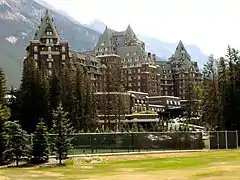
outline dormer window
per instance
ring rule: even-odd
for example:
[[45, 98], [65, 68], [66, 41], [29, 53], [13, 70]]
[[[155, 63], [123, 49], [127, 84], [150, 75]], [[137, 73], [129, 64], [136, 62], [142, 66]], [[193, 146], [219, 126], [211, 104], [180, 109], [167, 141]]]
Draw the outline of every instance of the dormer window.
[[52, 36], [54, 34], [50, 31], [47, 31], [47, 36]]

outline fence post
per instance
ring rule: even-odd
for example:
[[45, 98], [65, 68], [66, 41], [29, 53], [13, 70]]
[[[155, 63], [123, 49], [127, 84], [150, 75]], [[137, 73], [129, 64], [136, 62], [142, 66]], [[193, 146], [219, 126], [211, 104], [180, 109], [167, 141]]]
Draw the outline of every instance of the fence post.
[[238, 145], [239, 147], [238, 142], [238, 131], [236, 129], [236, 145], [238, 150]]
[[225, 131], [225, 137], [226, 149], [228, 149], [228, 134], [226, 129]]
[[217, 130], [217, 145], [219, 151], [219, 132]]
[[207, 131], [208, 133], [208, 142], [209, 140], [208, 146], [210, 147], [208, 147], [210, 151], [211, 149], [211, 131]]

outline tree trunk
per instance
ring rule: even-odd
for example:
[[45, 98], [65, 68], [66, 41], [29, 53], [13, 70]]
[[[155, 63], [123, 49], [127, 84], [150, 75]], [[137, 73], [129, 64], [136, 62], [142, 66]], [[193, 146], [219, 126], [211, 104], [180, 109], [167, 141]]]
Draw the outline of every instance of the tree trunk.
[[16, 157], [16, 165], [18, 168], [19, 164], [19, 159], [20, 158]]

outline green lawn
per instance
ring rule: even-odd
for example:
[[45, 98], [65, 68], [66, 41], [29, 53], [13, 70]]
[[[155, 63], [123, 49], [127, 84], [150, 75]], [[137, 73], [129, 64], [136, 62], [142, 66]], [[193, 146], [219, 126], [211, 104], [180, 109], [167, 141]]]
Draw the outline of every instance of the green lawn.
[[72, 180], [77, 179], [100, 180], [126, 180], [132, 178], [132, 179], [145, 180], [171, 179], [188, 180], [210, 180], [235, 179], [239, 179], [240, 175], [240, 151], [234, 150], [229, 150], [227, 151], [192, 152], [182, 153], [163, 153], [151, 155], [134, 155], [116, 156], [111, 158], [107, 157], [102, 157], [103, 161], [99, 163], [91, 163], [89, 159], [81, 163], [78, 162], [82, 159], [78, 158], [71, 160], [67, 160], [67, 166], [58, 167], [39, 167], [17, 168], [4, 168], [0, 169], [0, 180], [33, 180], [37, 179], [42, 180]]

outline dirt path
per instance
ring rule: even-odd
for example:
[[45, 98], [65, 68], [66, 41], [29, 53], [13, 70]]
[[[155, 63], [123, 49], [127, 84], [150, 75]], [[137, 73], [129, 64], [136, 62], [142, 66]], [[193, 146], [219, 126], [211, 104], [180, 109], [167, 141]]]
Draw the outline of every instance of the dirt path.
[[205, 168], [194, 169], [188, 170], [167, 170], [155, 171], [143, 172], [139, 172], [139, 170], [131, 169], [121, 169], [121, 173], [120, 171], [118, 175], [114, 175], [109, 176], [107, 175], [103, 177], [96, 177], [88, 178], [88, 180], [125, 180], [129, 179], [146, 180], [160, 180], [158, 179], [165, 180], [239, 180], [240, 178], [240, 165], [236, 165], [227, 163], [229, 164], [221, 164], [212, 166]]
[[104, 156], [100, 157], [103, 159], [112, 160], [119, 160], [117, 159], [124, 160], [135, 160], [151, 158], [164, 158], [181, 157], [190, 157], [197, 156], [203, 152], [180, 152], [166, 153], [162, 152], [164, 153], [148, 154], [141, 154], [125, 155], [109, 156]]

